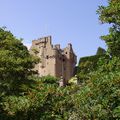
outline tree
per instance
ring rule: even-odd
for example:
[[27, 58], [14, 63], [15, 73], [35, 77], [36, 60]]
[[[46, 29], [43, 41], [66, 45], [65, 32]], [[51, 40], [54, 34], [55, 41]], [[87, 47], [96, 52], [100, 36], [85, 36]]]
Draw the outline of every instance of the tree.
[[[108, 47], [108, 55], [110, 56], [105, 55], [104, 57], [100, 57], [96, 63], [96, 65], [94, 64], [96, 68], [91, 71], [89, 71], [89, 76], [87, 73], [85, 77], [89, 77], [88, 81], [81, 85], [81, 87], [80, 91], [76, 94], [75, 95], [73, 100], [75, 104], [76, 109], [77, 112], [72, 111], [74, 112], [70, 115], [75, 115], [80, 119], [90, 119], [111, 120], [116, 119], [116, 120], [120, 119], [120, 94], [119, 96], [120, 88], [120, 83], [119, 85], [120, 79], [120, 0], [108, 0], [108, 5], [106, 6], [100, 6], [98, 10], [99, 18], [102, 23], [107, 23], [111, 24], [111, 26], [109, 30], [109, 34], [101, 37], [106, 43]], [[89, 68], [89, 64], [85, 64], [85, 59], [82, 59], [83, 62], [80, 67], [86, 68], [85, 70], [83, 69], [82, 68], [80, 72], [84, 70], [86, 73], [86, 69]], [[101, 53], [101, 50], [99, 48], [98, 55], [102, 54]], [[90, 61], [91, 60], [87, 58], [87, 60], [89, 60]]]
[[115, 56], [119, 57], [120, 55], [120, 0], [108, 0], [108, 6], [99, 6], [99, 8], [97, 12], [99, 15], [99, 19], [102, 23], [106, 23], [111, 24], [111, 27], [109, 29], [109, 34], [104, 36], [101, 36], [101, 37], [106, 43], [108, 47], [108, 52], [110, 56]]
[[20, 39], [17, 39], [11, 32], [6, 30], [7, 29], [1, 28], [0, 29], [0, 81], [1, 89], [4, 88], [7, 90], [8, 89], [16, 87], [15, 88], [19, 87], [15, 84], [20, 84], [20, 81], [24, 81], [28, 76], [29, 75], [33, 73], [33, 70], [32, 70], [35, 64], [38, 61], [37, 58], [34, 57], [30, 55], [29, 51], [28, 51], [26, 46], [24, 46]]

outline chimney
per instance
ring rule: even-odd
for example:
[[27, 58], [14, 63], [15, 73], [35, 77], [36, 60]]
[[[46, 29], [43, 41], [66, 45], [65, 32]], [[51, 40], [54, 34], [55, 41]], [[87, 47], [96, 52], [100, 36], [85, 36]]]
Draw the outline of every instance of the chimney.
[[45, 36], [46, 41], [50, 44], [51, 44], [52, 37], [50, 36], [46, 37]]

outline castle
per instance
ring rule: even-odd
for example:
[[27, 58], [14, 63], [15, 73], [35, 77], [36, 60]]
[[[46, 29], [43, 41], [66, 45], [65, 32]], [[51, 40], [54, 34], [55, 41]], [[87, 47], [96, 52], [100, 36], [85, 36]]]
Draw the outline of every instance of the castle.
[[75, 66], [77, 62], [77, 58], [72, 48], [72, 45], [69, 43], [67, 47], [63, 49], [61, 49], [59, 44], [53, 46], [51, 42], [52, 42], [51, 36], [47, 36], [49, 37], [44, 37], [37, 40], [33, 40], [32, 43], [32, 45], [30, 49], [30, 52], [34, 55], [38, 56], [40, 59], [40, 63], [37, 64], [34, 69], [38, 72], [39, 76], [44, 76], [49, 75], [54, 76], [58, 78], [63, 78], [63, 83], [64, 85], [67, 84], [68, 80], [74, 75]]

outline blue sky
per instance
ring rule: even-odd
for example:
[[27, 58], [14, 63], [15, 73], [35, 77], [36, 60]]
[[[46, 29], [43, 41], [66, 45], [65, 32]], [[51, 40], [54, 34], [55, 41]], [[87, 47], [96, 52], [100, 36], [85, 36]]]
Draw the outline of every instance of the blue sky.
[[99, 38], [100, 36], [108, 33], [108, 25], [101, 25], [98, 19], [98, 14], [97, 16], [96, 11], [99, 5], [105, 5], [107, 4], [105, 0], [0, 0], [0, 27], [5, 26], [18, 38], [23, 38], [24, 40], [23, 41], [25, 45], [30, 46], [33, 39], [36, 39], [45, 36], [51, 35], [53, 40], [53, 44], [55, 44], [60, 43], [62, 48], [66, 46], [67, 46], [68, 43], [72, 43], [74, 51], [78, 57], [78, 58], [95, 54], [99, 46], [106, 48], [104, 41], [100, 40]]

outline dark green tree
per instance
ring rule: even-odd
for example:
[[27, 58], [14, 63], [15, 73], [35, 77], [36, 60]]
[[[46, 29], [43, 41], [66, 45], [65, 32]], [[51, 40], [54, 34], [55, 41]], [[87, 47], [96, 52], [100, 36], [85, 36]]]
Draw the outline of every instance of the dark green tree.
[[28, 77], [28, 75], [33, 74], [33, 70], [32, 70], [35, 64], [38, 61], [36, 57], [31, 56], [26, 46], [24, 46], [20, 39], [18, 39], [14, 36], [13, 35], [10, 31], [8, 31], [4, 28], [0, 28], [0, 84], [1, 89], [2, 91], [5, 87], [6, 91], [8, 89], [15, 88], [19, 87], [16, 85], [18, 85]]
[[119, 57], [120, 55], [120, 0], [108, 0], [108, 5], [106, 6], [99, 6], [99, 8], [97, 12], [99, 15], [99, 19], [102, 23], [106, 23], [111, 24], [111, 27], [109, 29], [109, 34], [104, 36], [101, 36], [101, 37], [106, 43], [108, 47], [108, 52], [110, 56], [115, 56]]

